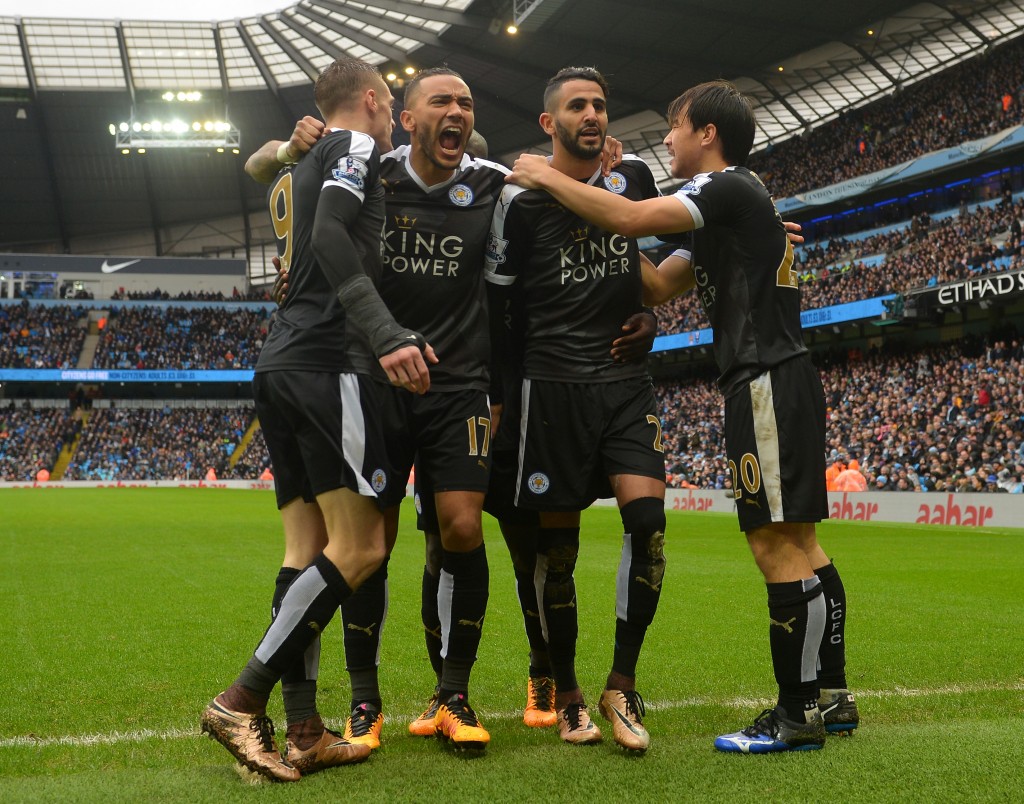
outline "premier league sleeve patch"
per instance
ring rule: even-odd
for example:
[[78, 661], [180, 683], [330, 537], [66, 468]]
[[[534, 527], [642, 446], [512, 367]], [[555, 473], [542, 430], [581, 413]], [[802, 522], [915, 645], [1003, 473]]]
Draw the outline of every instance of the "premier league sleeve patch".
[[627, 184], [626, 178], [620, 172], [612, 172], [606, 177], [604, 177], [603, 181], [606, 188], [613, 193], [620, 194], [625, 191]]
[[711, 177], [706, 174], [699, 174], [692, 179], [681, 188], [678, 192], [682, 194], [691, 195], [699, 195], [702, 187], [711, 181]]
[[504, 263], [506, 259], [505, 252], [509, 244], [508, 240], [500, 238], [493, 231], [489, 235], [486, 250], [486, 260], [496, 265]]
[[352, 156], [347, 156], [339, 159], [337, 166], [332, 171], [333, 180], [346, 183], [358, 191], [363, 191], [369, 170], [368, 165], [362, 160]]

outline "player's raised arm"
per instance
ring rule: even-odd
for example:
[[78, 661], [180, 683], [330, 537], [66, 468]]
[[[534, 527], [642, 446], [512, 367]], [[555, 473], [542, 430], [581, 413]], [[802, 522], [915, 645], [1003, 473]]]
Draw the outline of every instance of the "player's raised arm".
[[245, 171], [256, 181], [263, 184], [271, 184], [282, 167], [297, 163], [323, 135], [325, 128], [324, 123], [311, 116], [307, 116], [298, 121], [289, 140], [285, 141], [272, 140], [263, 145], [260, 149], [249, 157], [245, 165]]
[[546, 190], [565, 206], [587, 220], [607, 230], [631, 237], [635, 237], [693, 230], [696, 225], [687, 207], [675, 197], [663, 197], [632, 201], [622, 196], [608, 193], [602, 188], [580, 182], [551, 167], [544, 156], [523, 154], [514, 162], [512, 174], [506, 180], [527, 188]]

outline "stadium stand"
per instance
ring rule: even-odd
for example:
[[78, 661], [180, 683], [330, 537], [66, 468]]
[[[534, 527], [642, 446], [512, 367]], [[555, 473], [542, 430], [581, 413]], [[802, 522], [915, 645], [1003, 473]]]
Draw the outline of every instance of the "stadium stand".
[[[932, 318], [890, 330], [863, 325], [829, 340], [809, 337], [828, 394], [830, 463], [845, 465], [856, 459], [872, 490], [1020, 492], [1024, 474], [1024, 396], [1021, 375], [1023, 314], [1019, 303], [982, 320]], [[803, 221], [809, 242], [797, 250], [803, 309], [814, 310], [975, 277], [993, 276], [1023, 269], [1024, 176], [1012, 152], [947, 185], [939, 176], [930, 195], [889, 187], [892, 198], [869, 197], [855, 215], [837, 205], [815, 211], [822, 216]], [[0, 405], [0, 480], [30, 480], [42, 469], [73, 479], [170, 479], [202, 476], [211, 467], [219, 478], [258, 478], [270, 465], [259, 429], [246, 440], [254, 416], [249, 403], [229, 398], [246, 392], [199, 382], [181, 388], [176, 398], [140, 399], [160, 395], [155, 387], [101, 382], [89, 386], [92, 408], [56, 400], [23, 400], [44, 393], [30, 383], [4, 383]], [[251, 370], [270, 322], [270, 311], [245, 308], [231, 302], [268, 300], [267, 286], [225, 292], [152, 290], [115, 292], [103, 330], [93, 333], [95, 356], [88, 350], [89, 308], [74, 301], [91, 295], [46, 290], [49, 285], [27, 283], [16, 290], [34, 298], [0, 304], [0, 369], [144, 370]], [[1007, 42], [908, 85], [873, 103], [844, 110], [833, 120], [757, 153], [751, 162], [776, 197], [783, 198], [892, 166], [940, 148], [951, 147], [1024, 122], [1024, 39]], [[725, 490], [732, 484], [723, 449], [721, 398], [706, 354], [683, 367], [658, 373], [670, 485]], [[659, 335], [686, 333], [708, 326], [694, 293], [659, 309]], [[57, 466], [61, 448], [75, 446], [65, 472]], [[260, 209], [260, 220], [266, 217], [259, 190], [243, 185]], [[245, 244], [265, 250], [269, 241]], [[226, 398], [203, 400], [216, 392]]]
[[174, 306], [163, 309], [143, 306], [114, 308], [91, 367], [98, 368], [146, 369], [240, 369], [254, 367], [267, 330], [269, 314], [264, 310]]
[[[967, 337], [963, 342], [908, 350], [892, 341], [883, 349], [834, 355], [821, 370], [828, 408], [827, 434], [830, 463], [857, 461], [872, 490], [1021, 492], [1024, 479], [1024, 348], [1016, 333], [998, 334], [987, 341]], [[727, 489], [732, 487], [724, 449], [722, 398], [710, 376], [658, 384], [669, 484], [675, 487]]]
[[[184, 480], [204, 477], [211, 467], [218, 478], [243, 476], [229, 468], [230, 457], [251, 423], [253, 412], [250, 405], [242, 404], [227, 406], [223, 402], [211, 401], [200, 408], [195, 401], [187, 406], [158, 401], [130, 402], [119, 400], [116, 406], [98, 406], [93, 410], [74, 456], [64, 475], [66, 480]], [[266, 451], [260, 436], [256, 445], [249, 445], [255, 454], [242, 465], [255, 479], [270, 461], [262, 462]]]
[[86, 335], [86, 310], [79, 306], [64, 305], [58, 306], [33, 305], [26, 300], [19, 305], [0, 305], [0, 366], [7, 368], [72, 368], [76, 366]]
[[843, 113], [838, 120], [756, 155], [749, 166], [761, 176], [774, 195], [781, 198], [872, 172], [942, 148], [955, 146], [1024, 121], [1024, 43], [1016, 40], [990, 56], [973, 59], [868, 106]]
[[27, 402], [19, 404], [8, 402], [0, 405], [0, 481], [33, 481], [41, 470], [52, 471], [62, 447], [73, 440], [81, 428], [81, 412], [67, 407], [36, 407]]
[[[1024, 214], [1024, 198], [985, 202], [933, 216], [923, 213], [896, 227], [886, 227], [886, 231], [869, 231], [854, 237], [830, 239], [824, 243], [812, 243], [797, 249], [803, 309], [815, 309], [895, 293], [905, 293], [913, 289], [966, 278], [1024, 268], [1021, 231]], [[687, 294], [659, 309], [659, 334], [673, 334], [709, 326], [695, 294]]]

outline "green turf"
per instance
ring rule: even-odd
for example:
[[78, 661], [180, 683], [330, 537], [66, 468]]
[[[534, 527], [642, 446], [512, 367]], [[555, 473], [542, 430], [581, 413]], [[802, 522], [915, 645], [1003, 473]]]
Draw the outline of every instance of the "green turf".
[[[242, 784], [222, 748], [198, 736], [198, 715], [204, 704], [234, 678], [264, 630], [282, 544], [270, 492], [115, 489], [111, 490], [5, 490], [0, 493], [0, 645], [0, 801], [276, 801], [281, 800], [712, 801], [746, 799], [775, 801], [1020, 800], [1024, 797], [1024, 614], [1024, 532], [836, 522], [820, 526], [821, 540], [843, 573], [850, 601], [849, 672], [865, 724], [853, 738], [831, 738], [825, 751], [766, 757], [720, 755], [711, 749], [713, 735], [745, 725], [772, 693], [762, 583], [732, 516], [670, 512], [666, 550], [670, 563], [657, 620], [651, 628], [638, 673], [653, 744], [646, 757], [626, 757], [610, 742], [580, 749], [560, 744], [554, 732], [529, 730], [520, 721], [528, 658], [507, 553], [492, 520], [486, 520], [493, 589], [471, 696], [493, 740], [485, 756], [466, 757], [405, 733], [406, 720], [420, 711], [433, 682], [422, 644], [418, 599], [423, 549], [408, 509], [390, 571], [391, 600], [381, 671], [386, 717], [384, 747], [362, 766], [339, 769], [284, 786]], [[594, 704], [611, 659], [615, 570], [622, 537], [614, 508], [587, 512], [577, 579], [581, 618], [577, 674]], [[320, 709], [335, 725], [349, 704], [337, 626], [325, 633]], [[281, 717], [280, 699], [274, 696], [269, 713]]]

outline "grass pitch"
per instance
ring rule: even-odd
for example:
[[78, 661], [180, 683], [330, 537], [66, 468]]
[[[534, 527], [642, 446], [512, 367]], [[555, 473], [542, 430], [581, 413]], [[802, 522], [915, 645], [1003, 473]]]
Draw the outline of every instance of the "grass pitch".
[[[419, 588], [424, 549], [408, 505], [390, 571], [391, 600], [380, 671], [385, 704], [384, 746], [363, 765], [329, 771], [290, 785], [247, 786], [240, 781], [225, 750], [198, 735], [198, 716], [205, 703], [234, 679], [265, 629], [282, 543], [272, 493], [204, 490], [93, 489], [0, 491], [0, 640], [0, 801], [481, 801], [711, 801], [747, 799], [776, 801], [1021, 800], [1024, 796], [1024, 614], [1024, 531], [829, 522], [819, 527], [821, 540], [843, 574], [849, 598], [848, 673], [862, 713], [862, 728], [851, 738], [830, 738], [824, 751], [759, 757], [716, 754], [710, 745], [714, 735], [746, 725], [770, 700], [774, 686], [769, 660], [763, 584], [732, 516], [669, 512], [666, 551], [669, 563], [660, 608], [640, 661], [638, 685], [647, 702], [652, 747], [644, 757], [625, 756], [610, 739], [593, 748], [562, 745], [554, 731], [530, 730], [521, 723], [528, 656], [507, 553], [493, 520], [484, 518], [491, 568], [491, 599], [470, 697], [493, 739], [484, 756], [462, 755], [406, 732], [406, 723], [421, 710], [433, 683], [419, 622]], [[594, 709], [611, 659], [615, 573], [622, 532], [615, 509], [595, 508], [585, 514], [577, 581], [581, 620], [577, 673]], [[327, 721], [339, 727], [349, 703], [338, 625], [324, 633], [319, 705]], [[284, 725], [279, 695], [274, 694], [269, 714]]]

